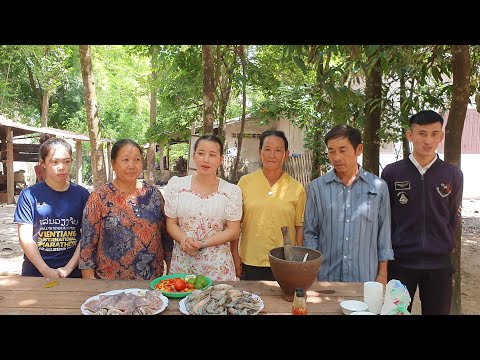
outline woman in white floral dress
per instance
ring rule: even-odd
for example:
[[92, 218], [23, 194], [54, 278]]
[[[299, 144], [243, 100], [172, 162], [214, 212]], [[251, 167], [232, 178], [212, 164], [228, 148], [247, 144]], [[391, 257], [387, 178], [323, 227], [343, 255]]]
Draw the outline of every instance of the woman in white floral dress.
[[165, 188], [165, 213], [167, 217], [167, 231], [175, 241], [171, 263], [170, 273], [184, 273], [201, 274], [209, 277], [214, 281], [225, 281], [236, 280], [235, 269], [232, 253], [230, 242], [239, 238], [240, 232], [240, 221], [242, 217], [242, 195], [239, 187], [216, 176], [217, 170], [223, 160], [223, 144], [219, 138], [213, 135], [203, 135], [195, 142], [193, 158], [197, 169], [196, 174], [183, 177], [172, 176]]

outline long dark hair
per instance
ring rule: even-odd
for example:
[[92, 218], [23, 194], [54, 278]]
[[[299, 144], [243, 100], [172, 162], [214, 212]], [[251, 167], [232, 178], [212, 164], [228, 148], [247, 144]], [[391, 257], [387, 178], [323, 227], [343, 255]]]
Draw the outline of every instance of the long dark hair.
[[208, 141], [215, 142], [220, 146], [220, 155], [223, 155], [224, 148], [223, 143], [220, 139], [220, 138], [215, 135], [211, 134], [205, 134], [198, 138], [194, 145], [194, 151], [196, 151], [197, 147], [200, 142], [204, 140]]

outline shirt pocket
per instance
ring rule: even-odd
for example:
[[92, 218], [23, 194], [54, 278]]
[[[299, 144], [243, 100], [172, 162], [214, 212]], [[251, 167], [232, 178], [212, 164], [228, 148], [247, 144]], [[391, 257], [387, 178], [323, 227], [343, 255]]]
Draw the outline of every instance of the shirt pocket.
[[354, 210], [353, 221], [362, 222], [362, 221], [373, 222], [378, 219], [379, 209], [379, 196], [376, 192], [370, 191], [365, 194], [360, 194], [357, 200], [357, 205]]

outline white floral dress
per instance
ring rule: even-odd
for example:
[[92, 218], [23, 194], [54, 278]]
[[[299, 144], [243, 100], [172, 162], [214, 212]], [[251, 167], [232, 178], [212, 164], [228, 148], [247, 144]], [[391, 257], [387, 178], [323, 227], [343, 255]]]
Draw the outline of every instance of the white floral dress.
[[[178, 218], [180, 227], [187, 235], [201, 239], [207, 236], [213, 235], [224, 230], [226, 226], [226, 221], [240, 221], [242, 216], [242, 195], [241, 190], [238, 186], [221, 179], [217, 191], [205, 197], [191, 190], [192, 175], [183, 177], [172, 176], [165, 188], [165, 214], [172, 218]], [[227, 281], [236, 280], [234, 261], [231, 252], [229, 243], [203, 248], [196, 256], [191, 256], [181, 250], [179, 243], [175, 241], [171, 262], [170, 273], [183, 273], [202, 274], [209, 277], [214, 281]]]

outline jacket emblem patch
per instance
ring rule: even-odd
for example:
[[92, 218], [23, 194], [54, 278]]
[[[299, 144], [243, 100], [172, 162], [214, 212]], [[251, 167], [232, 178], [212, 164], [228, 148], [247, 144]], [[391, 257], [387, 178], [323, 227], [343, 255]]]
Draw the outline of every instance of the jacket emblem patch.
[[394, 182], [395, 190], [398, 191], [402, 191], [409, 190], [411, 189], [410, 185], [410, 181], [401, 181], [399, 182]]
[[451, 191], [452, 191], [450, 183], [444, 184], [445, 183], [441, 183], [439, 187], [436, 187], [437, 192], [438, 192], [441, 197], [445, 197], [449, 195], [450, 195]]
[[402, 191], [398, 193], [397, 192], [397, 197], [400, 204], [404, 205], [408, 203], [408, 196], [406, 192]]

